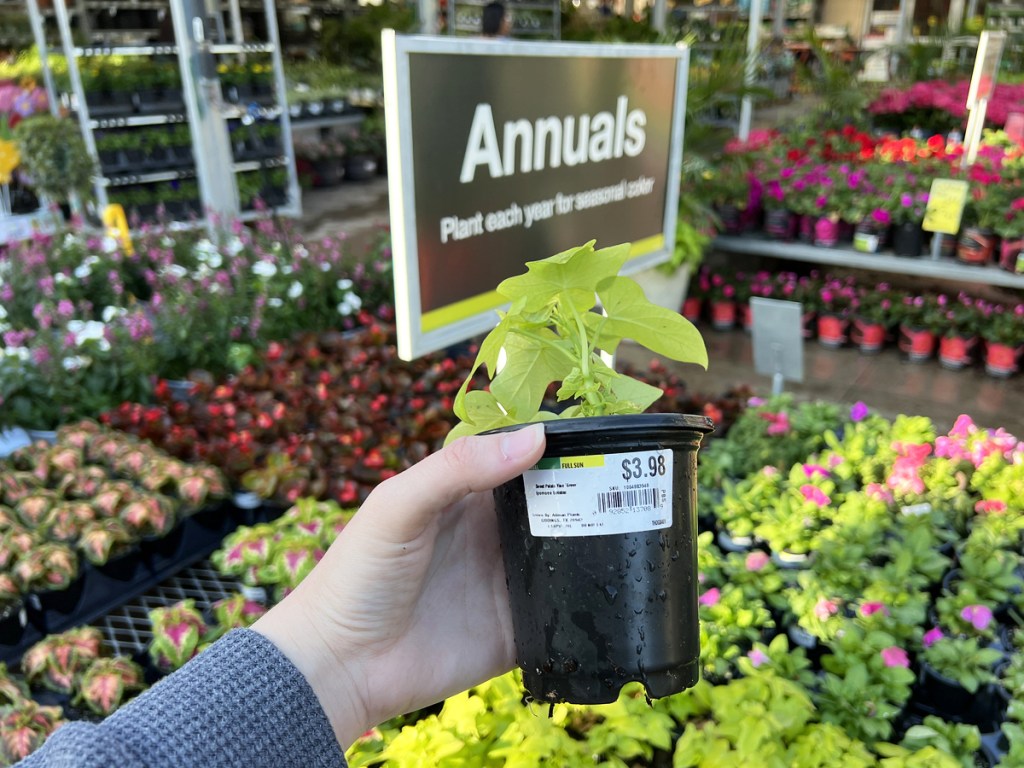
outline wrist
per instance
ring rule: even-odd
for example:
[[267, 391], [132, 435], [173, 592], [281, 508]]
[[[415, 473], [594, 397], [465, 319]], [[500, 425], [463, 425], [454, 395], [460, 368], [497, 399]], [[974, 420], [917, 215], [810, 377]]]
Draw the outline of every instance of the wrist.
[[309, 616], [311, 608], [307, 606], [294, 593], [289, 599], [275, 606], [250, 628], [261, 634], [273, 643], [300, 672], [312, 689], [329, 721], [341, 748], [345, 750], [370, 728], [376, 724], [368, 713], [359, 676], [353, 670], [354, 659], [339, 659]]

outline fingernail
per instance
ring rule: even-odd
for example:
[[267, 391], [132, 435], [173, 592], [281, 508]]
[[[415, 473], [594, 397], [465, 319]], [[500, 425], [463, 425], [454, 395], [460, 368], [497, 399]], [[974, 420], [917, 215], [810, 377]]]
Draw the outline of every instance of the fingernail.
[[502, 438], [500, 445], [501, 453], [506, 460], [517, 460], [534, 452], [543, 438], [544, 430], [543, 424], [535, 423], [506, 434]]

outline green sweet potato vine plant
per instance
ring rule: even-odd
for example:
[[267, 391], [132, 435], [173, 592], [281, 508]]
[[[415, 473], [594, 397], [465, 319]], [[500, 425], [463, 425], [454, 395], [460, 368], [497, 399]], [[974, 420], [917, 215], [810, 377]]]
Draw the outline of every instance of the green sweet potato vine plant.
[[[511, 425], [561, 418], [642, 413], [663, 394], [660, 389], [616, 371], [602, 359], [601, 353], [612, 354], [623, 339], [630, 339], [665, 357], [707, 367], [707, 352], [699, 331], [681, 315], [649, 302], [636, 281], [618, 274], [630, 256], [629, 243], [596, 250], [593, 241], [538, 261], [527, 262], [527, 272], [501, 281], [496, 291], [511, 303], [507, 311], [500, 313], [500, 323], [484, 338], [470, 374], [454, 400], [454, 410], [461, 422], [450, 433], [448, 439]], [[553, 382], [560, 382], [556, 399], [572, 403], [558, 414], [541, 410], [545, 393]], [[481, 365], [486, 366], [491, 381], [488, 390], [469, 390], [470, 382]]]

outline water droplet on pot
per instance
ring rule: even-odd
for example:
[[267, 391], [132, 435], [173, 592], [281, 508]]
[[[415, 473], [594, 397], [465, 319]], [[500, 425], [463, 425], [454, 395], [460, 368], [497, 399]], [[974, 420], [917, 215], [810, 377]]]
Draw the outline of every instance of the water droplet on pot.
[[549, 573], [553, 573], [555, 571], [555, 567], [550, 563], [547, 563], [547, 568], [549, 572]]
[[667, 548], [668, 542], [667, 537], [663, 534], [659, 534], [659, 545], [663, 551]]
[[574, 673], [579, 669], [579, 665], [576, 659], [567, 659], [562, 666], [564, 672], [568, 674]]
[[637, 644], [639, 645], [636, 645], [636, 651], [637, 655], [641, 655], [643, 650], [643, 646], [641, 644]]
[[652, 573], [655, 571], [656, 567], [653, 561], [647, 560], [646, 563], [648, 571]]
[[678, 560], [679, 556], [679, 554], [678, 550], [675, 550], [671, 555], [671, 560], [674, 561]]
[[658, 599], [664, 602], [665, 601], [667, 600], [667, 591], [665, 590], [660, 590], [657, 594]]
[[628, 557], [634, 557], [637, 553], [637, 549], [633, 549], [628, 552]]
[[[543, 665], [542, 668], [545, 673], [549, 673], [553, 672], [554, 666], [554, 661], [551, 659], [547, 659]], [[540, 671], [538, 669], [538, 674]]]
[[635, 581], [637, 582], [641, 582], [643, 578], [641, 574], [640, 576], [639, 574], [635, 576]]
[[614, 587], [610, 585], [606, 585], [604, 588], [604, 592], [609, 603], [610, 604], [614, 603], [618, 590]]
[[638, 608], [633, 610], [634, 615], [642, 615], [644, 611], [644, 609], [642, 608]]

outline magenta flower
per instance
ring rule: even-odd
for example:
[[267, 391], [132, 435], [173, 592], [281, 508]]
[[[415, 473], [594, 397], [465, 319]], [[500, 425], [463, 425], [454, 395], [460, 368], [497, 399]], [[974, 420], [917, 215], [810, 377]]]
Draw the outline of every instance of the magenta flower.
[[748, 407], [757, 407], [763, 405], [766, 401], [762, 398], [754, 396], [748, 399]]
[[868, 416], [869, 410], [865, 403], [858, 401], [851, 407], [849, 415], [851, 420], [856, 423], [861, 421]]
[[869, 617], [876, 613], [881, 612], [888, 617], [889, 612], [885, 605], [881, 602], [875, 601], [870, 601], [862, 604], [859, 609], [860, 614], [864, 617]]
[[759, 571], [765, 567], [771, 559], [767, 553], [758, 550], [748, 554], [745, 561], [745, 566], [748, 571], [755, 572]]
[[753, 666], [756, 668], [770, 661], [770, 659], [767, 654], [760, 650], [755, 648], [748, 654], [748, 658]]
[[710, 606], [716, 605], [720, 599], [720, 591], [716, 586], [702, 593], [698, 599], [699, 605]]
[[761, 414], [762, 418], [769, 422], [766, 432], [770, 436], [779, 436], [788, 434], [790, 430], [790, 424], [787, 412], [781, 412], [776, 414], [766, 413]]
[[801, 486], [800, 490], [806, 500], [814, 503], [820, 507], [827, 506], [830, 502], [829, 496], [820, 489], [813, 485], [809, 484], [805, 484]]
[[938, 627], [934, 627], [923, 635], [922, 642], [925, 648], [928, 648], [936, 642], [944, 637], [942, 630]]
[[804, 464], [803, 469], [805, 476], [810, 479], [814, 478], [815, 476], [828, 477], [830, 476], [830, 472], [828, 468], [818, 464]]
[[891, 646], [879, 651], [882, 657], [886, 667], [909, 667], [909, 658], [905, 650], [896, 646]]
[[816, 604], [813, 610], [815, 617], [822, 621], [826, 620], [838, 612], [838, 605], [833, 601], [822, 597]]
[[987, 629], [993, 618], [993, 614], [990, 608], [984, 605], [978, 604], [965, 606], [961, 612], [961, 618], [971, 623], [974, 628], [979, 631], [983, 631]]

